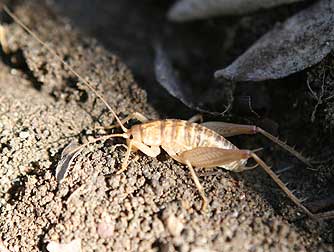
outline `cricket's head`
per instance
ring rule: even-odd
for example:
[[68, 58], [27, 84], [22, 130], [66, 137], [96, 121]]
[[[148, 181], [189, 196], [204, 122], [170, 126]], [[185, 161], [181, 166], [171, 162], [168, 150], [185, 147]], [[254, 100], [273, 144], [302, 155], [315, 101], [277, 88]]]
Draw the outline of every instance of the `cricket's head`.
[[123, 133], [126, 135], [127, 135], [127, 139], [135, 139], [135, 140], [140, 142], [141, 140], [141, 135], [140, 126], [138, 125], [133, 125], [130, 129], [126, 130], [128, 131]]

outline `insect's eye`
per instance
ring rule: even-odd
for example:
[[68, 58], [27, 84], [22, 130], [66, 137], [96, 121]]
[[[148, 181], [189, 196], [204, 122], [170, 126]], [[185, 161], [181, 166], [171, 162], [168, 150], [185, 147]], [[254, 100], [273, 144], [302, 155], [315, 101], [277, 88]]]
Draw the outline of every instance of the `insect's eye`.
[[129, 138], [130, 140], [133, 139], [133, 135], [130, 135]]

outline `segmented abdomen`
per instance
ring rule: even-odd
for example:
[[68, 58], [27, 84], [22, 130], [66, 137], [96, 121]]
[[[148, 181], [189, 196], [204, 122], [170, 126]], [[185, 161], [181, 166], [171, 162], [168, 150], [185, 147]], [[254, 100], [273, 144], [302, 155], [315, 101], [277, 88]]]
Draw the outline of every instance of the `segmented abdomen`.
[[139, 127], [141, 137], [141, 141], [147, 145], [152, 146], [168, 146], [174, 149], [176, 153], [192, 149], [198, 147], [216, 147], [226, 149], [237, 149], [234, 145], [222, 136], [215, 132], [207, 128], [195, 123], [191, 123], [187, 121], [171, 119], [163, 120], [154, 121], [138, 125]]

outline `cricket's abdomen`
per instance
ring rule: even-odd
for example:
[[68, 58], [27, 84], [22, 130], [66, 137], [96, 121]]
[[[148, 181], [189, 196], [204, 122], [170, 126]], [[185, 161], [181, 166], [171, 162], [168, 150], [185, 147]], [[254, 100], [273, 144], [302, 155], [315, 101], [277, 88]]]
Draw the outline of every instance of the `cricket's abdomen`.
[[167, 119], [165, 120], [159, 120], [133, 126], [132, 131], [137, 132], [135, 137], [136, 139], [140, 137], [140, 141], [149, 146], [168, 146], [172, 148], [176, 148], [180, 149], [176, 153], [192, 149], [198, 147], [216, 147], [226, 149], [237, 149], [234, 145], [222, 136], [215, 132], [201, 125], [182, 120]]

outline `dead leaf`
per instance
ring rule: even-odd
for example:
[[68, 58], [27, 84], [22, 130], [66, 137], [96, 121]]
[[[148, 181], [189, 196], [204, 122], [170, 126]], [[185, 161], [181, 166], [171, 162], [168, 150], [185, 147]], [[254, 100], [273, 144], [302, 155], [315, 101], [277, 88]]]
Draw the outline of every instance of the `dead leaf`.
[[[154, 64], [155, 68], [155, 75], [158, 82], [173, 96], [178, 99], [184, 104], [188, 107], [197, 111], [214, 115], [222, 115], [230, 108], [227, 106], [224, 112], [217, 112], [207, 109], [202, 106], [203, 102], [208, 99], [205, 99], [206, 95], [202, 94], [200, 98], [193, 95], [192, 88], [184, 82], [182, 82], [177, 76], [174, 69], [173, 69], [171, 61], [163, 48], [160, 44], [156, 44], [155, 49], [155, 60]], [[218, 99], [223, 100], [217, 94], [214, 99], [211, 94], [209, 101], [213, 102], [213, 101]], [[216, 94], [220, 92], [216, 92]]]
[[168, 12], [168, 16], [169, 20], [179, 22], [207, 18], [215, 16], [228, 15], [239, 15], [257, 11], [263, 9], [271, 8], [279, 5], [292, 3], [303, 0], [236, 0], [182, 0], [175, 3]]
[[73, 141], [67, 146], [66, 146], [62, 152], [60, 161], [59, 161], [57, 166], [56, 169], [56, 178], [59, 184], [64, 179], [67, 173], [68, 169], [71, 165], [76, 156], [79, 154], [82, 149], [82, 148], [77, 149], [78, 145], [77, 142]]
[[319, 62], [329, 53], [334, 49], [334, 1], [330, 0], [320, 0], [310, 7], [296, 14], [290, 18], [281, 25], [277, 26], [261, 38], [242, 55], [226, 68], [215, 72], [215, 78], [225, 77], [223, 78], [239, 81], [259, 81], [282, 78], [311, 66]]

